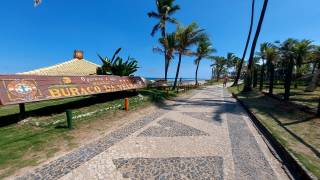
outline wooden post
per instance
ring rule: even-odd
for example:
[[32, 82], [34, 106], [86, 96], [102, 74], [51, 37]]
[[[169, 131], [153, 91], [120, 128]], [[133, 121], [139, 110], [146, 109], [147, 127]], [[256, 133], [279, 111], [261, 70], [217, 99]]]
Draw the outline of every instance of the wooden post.
[[26, 112], [25, 108], [25, 104], [24, 103], [20, 103], [19, 106], [20, 115], [23, 117], [25, 116], [25, 112]]
[[125, 109], [128, 113], [129, 109], [129, 98], [125, 98]]
[[72, 118], [73, 120], [72, 111], [70, 110], [66, 110], [67, 124], [68, 129], [72, 129]]

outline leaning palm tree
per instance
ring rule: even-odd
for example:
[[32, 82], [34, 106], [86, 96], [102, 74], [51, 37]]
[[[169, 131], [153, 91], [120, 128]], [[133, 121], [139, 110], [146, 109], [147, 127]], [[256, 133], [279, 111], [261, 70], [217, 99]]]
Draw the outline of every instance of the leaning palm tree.
[[239, 65], [237, 70], [237, 74], [235, 78], [234, 82], [232, 86], [234, 86], [238, 85], [238, 82], [240, 78], [242, 68], [245, 58], [251, 37], [253, 27], [254, 15], [255, 4], [255, 0], [252, 0], [251, 14], [251, 18], [249, 31], [248, 36], [247, 38], [245, 47], [242, 58]]
[[257, 43], [261, 30], [265, 14], [265, 13], [267, 9], [268, 4], [268, 0], [264, 0], [263, 7], [260, 16], [257, 28], [254, 39], [252, 43], [251, 51], [250, 54], [249, 58], [247, 71], [246, 76], [246, 78], [243, 90], [245, 92], [252, 91], [252, 72], [254, 56], [255, 50]]
[[173, 87], [173, 89], [175, 89], [177, 85], [177, 81], [179, 76], [179, 74], [182, 58], [183, 55], [191, 55], [190, 49], [189, 48], [193, 45], [197, 44], [200, 40], [205, 38], [207, 35], [203, 32], [204, 30], [199, 28], [197, 24], [195, 23], [193, 23], [186, 27], [183, 27], [179, 25], [177, 28], [176, 36], [177, 40], [177, 45], [176, 50], [179, 55], [179, 59], [177, 67], [175, 79]]
[[209, 59], [212, 53], [216, 52], [216, 51], [212, 46], [212, 42], [211, 44], [210, 40], [208, 36], [206, 36], [198, 42], [197, 47], [198, 45], [196, 52], [192, 54], [197, 57], [196, 58], [194, 62], [196, 66], [195, 80], [195, 84], [198, 85], [198, 71], [201, 60], [207, 58]]
[[166, 62], [167, 62], [165, 66], [165, 80], [167, 80], [167, 76], [169, 67], [171, 62], [174, 58], [174, 54], [176, 47], [176, 34], [174, 33], [169, 33], [171, 34], [167, 34], [164, 38], [160, 38], [159, 41], [162, 47], [157, 47], [153, 48], [153, 51], [157, 53], [164, 54], [166, 58]]
[[[157, 11], [156, 12], [154, 11], [149, 12], [148, 15], [150, 18], [154, 18], [160, 21], [154, 26], [152, 30], [151, 35], [154, 36], [156, 32], [160, 30], [161, 32], [162, 38], [165, 38], [166, 36], [166, 26], [167, 22], [173, 23], [174, 24], [178, 24], [177, 20], [171, 16], [181, 8], [177, 5], [174, 5], [174, 0], [156, 0]], [[169, 66], [170, 60], [171, 59], [167, 59], [167, 52], [166, 48], [164, 48], [165, 64], [165, 80], [167, 80], [167, 70]]]

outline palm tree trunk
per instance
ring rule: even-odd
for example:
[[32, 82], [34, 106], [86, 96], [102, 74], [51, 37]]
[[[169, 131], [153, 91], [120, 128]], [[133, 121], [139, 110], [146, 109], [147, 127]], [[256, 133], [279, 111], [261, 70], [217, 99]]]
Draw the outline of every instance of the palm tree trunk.
[[285, 82], [284, 88], [285, 88], [284, 100], [287, 101], [289, 100], [290, 95], [290, 91], [292, 79], [292, 76], [294, 64], [293, 58], [291, 58], [289, 63], [288, 68], [286, 73]]
[[259, 90], [262, 91], [263, 89], [263, 85], [264, 81], [263, 83], [264, 79], [264, 70], [265, 66], [264, 68], [265, 64], [264, 66], [264, 61], [262, 58], [263, 63], [262, 64], [260, 75], [260, 81]]
[[256, 88], [258, 83], [258, 72], [256, 68], [254, 68], [253, 75], [253, 87]]
[[248, 66], [248, 71], [246, 77], [246, 79], [243, 91], [246, 92], [252, 91], [252, 79], [251, 74], [253, 65], [253, 61], [255, 50], [257, 43], [261, 30], [265, 14], [268, 4], [268, 0], [264, 0], [264, 2], [263, 6], [259, 20], [257, 29], [255, 35], [252, 45], [249, 59]]
[[200, 59], [199, 61], [198, 59], [197, 64], [195, 78], [195, 85], [198, 85], [198, 71], [200, 63]]
[[274, 64], [270, 63], [270, 71], [269, 86], [269, 94], [273, 94], [274, 80], [275, 75], [274, 74]]
[[318, 68], [313, 75], [312, 80], [306, 89], [307, 92], [312, 92], [316, 90], [314, 89], [316, 89], [319, 82], [320, 72], [320, 65], [319, 63]]
[[316, 62], [313, 63], [312, 74], [316, 73], [315, 72], [315, 71], [317, 64]]
[[217, 69], [216, 75], [216, 79], [218, 83], [220, 79], [220, 72], [222, 71], [218, 70]]
[[253, 27], [254, 15], [255, 4], [255, 0], [252, 0], [251, 16], [251, 20], [250, 24], [249, 33], [247, 38], [245, 47], [243, 55], [238, 68], [236, 77], [235, 78], [234, 82], [232, 86], [234, 86], [238, 85], [238, 82], [240, 78], [242, 68], [244, 61], [247, 51], [251, 37]]
[[166, 60], [165, 65], [165, 79], [167, 82], [168, 76], [169, 67], [170, 65], [170, 61], [168, 60]]
[[179, 59], [177, 67], [175, 79], [173, 87], [173, 89], [176, 89], [177, 83], [177, 82], [179, 75], [180, 68], [182, 57], [182, 53], [179, 53]]

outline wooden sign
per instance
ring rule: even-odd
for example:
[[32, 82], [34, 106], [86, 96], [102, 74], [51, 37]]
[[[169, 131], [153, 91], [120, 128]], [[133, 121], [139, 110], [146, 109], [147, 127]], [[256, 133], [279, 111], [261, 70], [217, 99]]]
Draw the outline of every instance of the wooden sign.
[[64, 98], [100, 94], [134, 89], [145, 88], [145, 83], [141, 77], [131, 77], [109, 76], [111, 75], [103, 76], [45, 76], [23, 75], [0, 75], [0, 105], [18, 104], [22, 103]]

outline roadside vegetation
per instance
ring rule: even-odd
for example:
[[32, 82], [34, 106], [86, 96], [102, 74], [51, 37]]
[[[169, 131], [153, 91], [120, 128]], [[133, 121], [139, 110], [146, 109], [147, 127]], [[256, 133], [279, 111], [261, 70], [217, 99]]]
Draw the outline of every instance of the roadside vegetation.
[[[26, 167], [35, 166], [59, 154], [70, 151], [75, 148], [83, 144], [84, 139], [90, 141], [101, 136], [110, 129], [119, 123], [123, 124], [127, 121], [118, 122], [120, 119], [137, 110], [141, 110], [153, 104], [158, 104], [165, 100], [177, 96], [177, 92], [170, 90], [161, 90], [153, 88], [147, 88], [132, 92], [124, 92], [98, 96], [81, 97], [61, 100], [46, 101], [42, 102], [26, 104], [27, 113], [23, 119], [17, 123], [2, 125], [0, 127], [0, 179], [13, 174], [18, 170]], [[17, 105], [13, 106], [0, 107], [1, 121], [2, 123], [7, 120], [7, 117], [15, 117], [20, 118]], [[72, 109], [73, 115], [73, 130], [67, 129], [66, 119], [64, 109]], [[129, 97], [130, 111], [125, 113], [124, 109], [124, 97]]]

